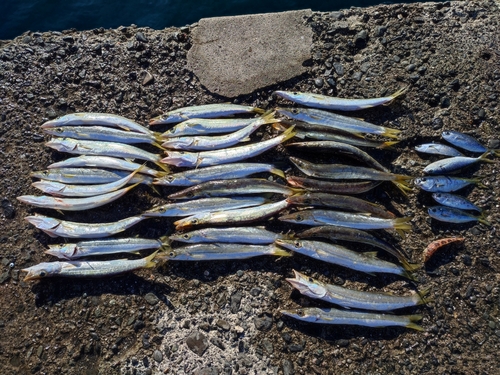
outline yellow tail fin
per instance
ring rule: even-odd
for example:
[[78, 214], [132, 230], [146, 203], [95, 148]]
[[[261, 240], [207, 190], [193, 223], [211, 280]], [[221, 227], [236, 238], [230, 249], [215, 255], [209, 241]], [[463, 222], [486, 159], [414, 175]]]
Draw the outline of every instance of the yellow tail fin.
[[407, 92], [410, 86], [403, 87], [405, 88], [400, 89], [391, 95], [389, 96], [392, 98], [391, 102], [390, 102], [385, 105], [389, 104], [395, 99], [401, 96]]
[[288, 140], [294, 137], [296, 133], [297, 132], [293, 129], [296, 127], [292, 126], [291, 127], [284, 131], [281, 135], [283, 138], [281, 142], [282, 143], [283, 143]]
[[387, 137], [396, 139], [399, 138], [399, 134], [401, 133], [401, 130], [390, 128], [388, 128], [384, 127], [384, 131], [382, 134], [382, 135]]
[[253, 112], [260, 114], [266, 113], [265, 112], [265, 110], [257, 107], [254, 107], [253, 110]]
[[156, 250], [155, 252], [145, 258], [144, 259], [146, 263], [144, 267], [145, 268], [152, 268], [157, 266], [156, 262], [153, 262], [153, 260], [157, 255], [160, 250]]
[[272, 168], [270, 171], [270, 173], [274, 174], [282, 178], [283, 179], [287, 178], [286, 177], [283, 171], [279, 169], [275, 168]]
[[389, 141], [385, 142], [380, 146], [377, 148], [384, 149], [391, 149], [392, 147], [393, 146], [399, 143], [401, 141]]
[[400, 218], [394, 219], [394, 221], [393, 228], [404, 238], [406, 234], [406, 232], [409, 232], [412, 228], [410, 223], [408, 222], [413, 219], [411, 218], [413, 217], [402, 217], [404, 218]]

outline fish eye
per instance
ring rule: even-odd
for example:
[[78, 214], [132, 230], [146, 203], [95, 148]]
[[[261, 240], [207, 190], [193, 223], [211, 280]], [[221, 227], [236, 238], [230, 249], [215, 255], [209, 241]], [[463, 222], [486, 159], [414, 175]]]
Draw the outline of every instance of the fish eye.
[[170, 252], [169, 255], [169, 257], [172, 257], [170, 258], [175, 257], [175, 252]]
[[198, 220], [197, 219], [193, 219], [191, 222], [191, 223], [196, 225], [197, 223], [198, 225]]
[[293, 92], [292, 95], [298, 95], [298, 92]]
[[185, 233], [182, 237], [185, 239], [189, 239], [190, 237], [190, 235], [186, 234]]
[[300, 310], [297, 312], [298, 315], [302, 317], [302, 316], [306, 316], [305, 315], [304, 311]]
[[428, 180], [424, 177], [419, 179], [421, 180], [419, 181], [425, 182]]
[[61, 133], [63, 132], [63, 128], [59, 127], [60, 128], [56, 128], [56, 132]]
[[157, 210], [161, 213], [167, 212], [166, 211], [165, 207], [161, 207]]
[[314, 281], [310, 276], [308, 279], [309, 282], [313, 282]]
[[296, 218], [297, 221], [302, 221], [303, 219], [301, 215], [297, 215]]
[[306, 204], [311, 204], [311, 199], [307, 198], [302, 201]]
[[301, 247], [301, 243], [298, 241], [297, 240], [294, 244], [294, 245], [296, 248], [300, 248]]
[[442, 197], [441, 193], [437, 193], [434, 195], [438, 198], [441, 198]]
[[194, 196], [193, 192], [188, 192], [186, 195], [187, 197], [192, 198]]
[[42, 174], [46, 176], [47, 175], [50, 173], [47, 171], [43, 171]]
[[299, 113], [298, 109], [294, 108], [293, 110], [292, 108], [292, 113], [297, 114]]
[[40, 270], [39, 276], [41, 277], [45, 277], [47, 274], [47, 272], [43, 270], [41, 272]]
[[171, 182], [174, 181], [174, 177], [170, 175], [167, 177], [167, 180]]

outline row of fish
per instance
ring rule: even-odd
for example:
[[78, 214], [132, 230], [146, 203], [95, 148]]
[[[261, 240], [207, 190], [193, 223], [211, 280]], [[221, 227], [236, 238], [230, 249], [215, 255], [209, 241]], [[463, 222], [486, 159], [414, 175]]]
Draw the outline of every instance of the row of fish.
[[[437, 155], [450, 156], [449, 158], [441, 159], [426, 166], [422, 172], [433, 175], [438, 174], [442, 176], [428, 176], [415, 179], [415, 184], [425, 191], [433, 192], [432, 198], [441, 205], [429, 207], [428, 212], [430, 216], [436, 220], [453, 223], [462, 223], [476, 221], [490, 225], [483, 215], [483, 210], [464, 197], [451, 193], [471, 184], [476, 184], [483, 186], [479, 180], [448, 176], [476, 163], [481, 162], [495, 163], [497, 162], [486, 158], [491, 155], [500, 155], [500, 150], [488, 149], [473, 137], [457, 131], [443, 131], [442, 138], [454, 146], [473, 153], [483, 153], [478, 157], [471, 157], [465, 156], [458, 150], [448, 145], [437, 143], [430, 143], [419, 145], [415, 147], [418, 152]], [[465, 212], [472, 211], [479, 212], [479, 216]]]
[[[408, 218], [398, 218], [382, 207], [355, 197], [340, 194], [360, 194], [388, 180], [404, 193], [409, 190], [409, 176], [393, 174], [356, 146], [385, 148], [393, 146], [397, 141], [374, 141], [364, 137], [365, 133], [397, 138], [399, 131], [318, 109], [280, 108], [268, 113], [253, 107], [217, 104], [175, 110], [151, 120], [151, 125], [181, 122], [163, 133], [154, 132], [123, 117], [105, 114], [72, 114], [46, 123], [41, 127], [49, 134], [64, 137], [51, 140], [47, 145], [58, 150], [81, 155], [51, 165], [47, 170], [32, 174], [42, 179], [33, 186], [57, 197], [50, 204], [41, 206], [64, 210], [77, 204], [66, 199], [92, 199], [101, 203], [106, 194], [121, 194], [139, 183], [187, 187], [170, 195], [172, 202], [114, 223], [76, 223], [39, 215], [29, 216], [27, 220], [50, 235], [86, 239], [108, 237], [151, 217], [184, 217], [173, 223], [179, 231], [202, 225], [226, 225], [218, 228], [209, 227], [174, 234], [168, 239], [109, 239], [82, 241], [75, 244], [51, 245], [47, 253], [58, 257], [64, 261], [45, 263], [26, 269], [28, 279], [54, 275], [67, 276], [101, 276], [133, 269], [152, 267], [159, 260], [189, 260], [238, 259], [261, 255], [289, 256], [291, 251], [367, 273], [392, 273], [412, 279], [412, 272], [419, 266], [410, 264], [406, 255], [389, 244], [368, 233], [364, 229], [384, 229], [409, 230]], [[288, 146], [303, 149], [331, 149], [363, 162], [370, 167], [357, 167], [346, 165], [319, 165], [294, 157], [289, 160], [308, 177], [288, 176], [288, 186], [263, 179], [246, 178], [255, 173], [269, 172], [285, 179], [284, 173], [273, 165], [258, 163], [241, 163], [245, 159], [257, 155], [295, 136], [318, 141], [294, 143]], [[425, 292], [409, 297], [395, 297], [395, 306], [384, 299], [382, 294], [360, 294], [346, 290], [336, 303], [332, 298], [326, 300], [345, 307], [382, 311], [425, 303]], [[354, 100], [325, 97], [302, 93], [275, 92], [278, 96], [315, 103], [340, 106], [345, 110], [354, 110], [389, 103], [402, 92], [383, 98]], [[414, 317], [394, 317], [393, 322], [382, 314], [362, 313], [338, 310], [336, 323], [378, 326], [399, 325], [417, 328]], [[296, 234], [277, 234], [262, 228], [232, 226], [260, 221], [292, 207], [297, 211], [280, 216], [277, 220], [315, 226]], [[374, 253], [359, 253], [334, 243], [308, 239], [312, 237], [332, 240], [357, 241], [383, 249], [400, 261], [399, 265], [376, 258]], [[129, 252], [134, 253], [147, 249], [157, 249], [154, 253], [142, 259], [99, 262], [77, 260], [86, 256]], [[248, 141], [251, 134], [266, 123], [283, 132], [265, 141], [234, 147], [238, 143]], [[165, 150], [166, 157], [140, 149], [132, 143], [146, 143]], [[243, 119], [223, 119], [219, 117], [258, 113], [260, 117]], [[280, 194], [286, 198], [274, 202], [257, 194]], [[129, 160], [136, 159], [154, 163], [160, 171]], [[172, 173], [166, 165], [194, 168]], [[171, 247], [172, 241], [189, 243], [183, 246]], [[291, 120], [277, 119], [276, 114], [288, 116]], [[353, 306], [338, 303], [343, 299]]]

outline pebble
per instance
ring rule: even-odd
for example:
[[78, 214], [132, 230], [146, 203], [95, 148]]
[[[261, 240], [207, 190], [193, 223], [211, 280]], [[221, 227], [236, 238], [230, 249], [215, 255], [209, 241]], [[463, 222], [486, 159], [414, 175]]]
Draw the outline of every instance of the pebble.
[[432, 121], [432, 125], [434, 130], [438, 130], [442, 128], [443, 126], [443, 120], [440, 118], [434, 118]]
[[8, 270], [4, 271], [4, 272], [0, 274], [0, 284], [1, 284], [6, 281], [10, 278], [10, 274]]
[[342, 64], [340, 63], [334, 62], [333, 64], [333, 68], [334, 68], [337, 75], [342, 76], [344, 75], [344, 68]]
[[314, 81], [315, 86], [318, 88], [319, 88], [323, 87], [324, 83], [324, 82], [323, 78], [316, 78]]
[[451, 102], [450, 98], [446, 96], [443, 96], [440, 101], [440, 104], [442, 108], [448, 108], [450, 106]]
[[216, 325], [223, 329], [223, 330], [228, 331], [230, 330], [230, 325], [227, 321], [220, 319], [216, 322]]
[[477, 115], [480, 119], [484, 119], [486, 117], [486, 113], [484, 109], [482, 108], [478, 110]]
[[186, 338], [186, 344], [190, 350], [194, 352], [196, 354], [201, 357], [209, 346], [209, 343], [207, 338], [203, 333], [199, 331], [196, 331], [192, 333]]
[[204, 367], [206, 368], [199, 369], [193, 372], [193, 375], [218, 375], [219, 373], [219, 369], [214, 367]]
[[1, 204], [5, 218], [10, 219], [14, 218], [16, 212], [14, 207], [10, 201], [7, 198], [3, 198]]
[[220, 338], [216, 337], [212, 337], [210, 340], [210, 342], [222, 350], [225, 350], [225, 346]]
[[57, 115], [56, 111], [52, 108], [48, 108], [46, 111], [46, 115], [49, 119], [53, 119], [57, 117]]
[[253, 288], [252, 288], [250, 292], [252, 296], [259, 296], [262, 290], [260, 287], [255, 287]]
[[375, 29], [375, 36], [380, 37], [384, 35], [387, 30], [387, 27], [383, 26], [377, 26]]
[[300, 352], [304, 350], [304, 346], [300, 344], [290, 344], [288, 347], [288, 348], [290, 351], [291, 352]]
[[136, 332], [145, 327], [145, 325], [144, 321], [140, 320], [136, 320], [134, 324], [133, 323], [133, 327]]
[[163, 355], [161, 351], [159, 350], [155, 350], [153, 354], [153, 359], [157, 362], [159, 363], [162, 362], [163, 358]]
[[352, 74], [352, 78], [357, 81], [360, 81], [362, 77], [362, 73], [360, 72], [356, 72]]
[[147, 43], [148, 41], [148, 40], [144, 34], [143, 32], [137, 32], [136, 35], [136, 40], [140, 42]]
[[336, 85], [336, 83], [334, 79], [332, 78], [328, 78], [327, 80], [327, 84], [332, 87], [335, 87]]
[[500, 148], [500, 140], [496, 139], [490, 139], [487, 144], [488, 146], [488, 148], [496, 149]]
[[151, 305], [156, 305], [159, 301], [159, 299], [154, 293], [150, 292], [151, 293], [147, 293], [144, 298], [145, 298], [146, 302]]
[[241, 291], [236, 291], [235, 293], [231, 295], [230, 300], [230, 309], [232, 313], [235, 313], [239, 311], [242, 297], [242, 295]]
[[254, 323], [257, 330], [263, 331], [267, 331], [271, 329], [272, 325], [272, 318], [268, 316], [264, 316], [262, 317], [255, 317], [254, 319]]
[[267, 354], [271, 355], [272, 354], [274, 349], [273, 346], [272, 342], [269, 339], [265, 338], [264, 338], [261, 343], [261, 345], [267, 353]]
[[368, 37], [368, 33], [366, 30], [362, 30], [357, 34], [356, 35], [354, 39], [354, 43], [359, 46], [359, 45], [363, 45], [366, 44]]
[[293, 364], [290, 360], [286, 359], [284, 359], [282, 363], [283, 369], [283, 374], [286, 375], [292, 375], [295, 373]]
[[153, 82], [154, 80], [154, 76], [150, 73], [147, 70], [143, 80], [142, 85], [144, 86], [148, 84]]

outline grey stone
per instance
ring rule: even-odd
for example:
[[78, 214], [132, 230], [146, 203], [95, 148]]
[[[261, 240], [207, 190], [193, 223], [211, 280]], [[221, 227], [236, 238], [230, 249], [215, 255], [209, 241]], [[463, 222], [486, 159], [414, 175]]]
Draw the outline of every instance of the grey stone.
[[255, 317], [254, 319], [255, 328], [261, 331], [269, 331], [272, 326], [272, 318], [268, 316], [264, 316], [262, 317]]
[[230, 300], [230, 309], [232, 313], [235, 313], [239, 311], [242, 297], [242, 295], [241, 291], [236, 291], [235, 293], [231, 295]]
[[273, 346], [272, 342], [269, 339], [265, 338], [264, 338], [261, 343], [262, 346], [267, 353], [267, 354], [271, 355], [272, 354], [274, 349]]
[[153, 359], [157, 362], [159, 363], [162, 362], [163, 358], [163, 355], [161, 351], [159, 350], [155, 350], [153, 354]]
[[305, 72], [306, 68], [302, 63], [311, 58], [312, 30], [309, 26], [305, 24], [304, 19], [313, 13], [309, 10], [287, 12], [201, 19], [198, 26], [192, 31], [193, 46], [189, 51], [187, 57], [187, 66], [207, 89], [222, 96], [231, 97], [249, 93], [261, 87], [268, 86], [292, 78]]
[[344, 68], [342, 64], [340, 63], [335, 62], [334, 64], [333, 62], [333, 66], [337, 75], [342, 76], [344, 75]]
[[136, 36], [137, 41], [145, 43], [149, 42], [148, 41], [148, 40], [144, 34], [143, 32], [138, 32], [137, 31]]
[[377, 26], [375, 29], [375, 36], [380, 37], [384, 35], [387, 30], [387, 27], [383, 26]]
[[218, 368], [212, 367], [206, 367], [195, 371], [193, 374], [194, 375], [218, 375], [220, 372]]
[[159, 298], [153, 293], [150, 292], [145, 295], [145, 299], [147, 303], [151, 305], [155, 305], [159, 302]]
[[204, 334], [199, 331], [198, 331], [191, 333], [186, 339], [186, 344], [191, 351], [192, 351], [199, 356], [202, 356], [208, 347], [209, 346], [209, 342], [207, 338]]
[[323, 87], [324, 84], [324, 80], [321, 78], [316, 78], [314, 81], [315, 86], [319, 88]]
[[216, 325], [223, 329], [223, 330], [228, 331], [229, 331], [230, 327], [230, 325], [227, 321], [220, 319], [216, 322]]
[[292, 375], [295, 373], [293, 364], [290, 360], [286, 359], [284, 359], [282, 363], [283, 367], [283, 374], [286, 375]]
[[352, 78], [357, 81], [360, 81], [362, 77], [362, 73], [358, 71], [359, 72], [356, 72], [352, 74]]
[[362, 45], [366, 44], [368, 37], [368, 33], [366, 30], [362, 30], [357, 34], [356, 35], [354, 39], [354, 43], [359, 46]]
[[5, 218], [10, 219], [12, 219], [15, 215], [15, 209], [11, 202], [6, 198], [3, 198], [1, 204]]

